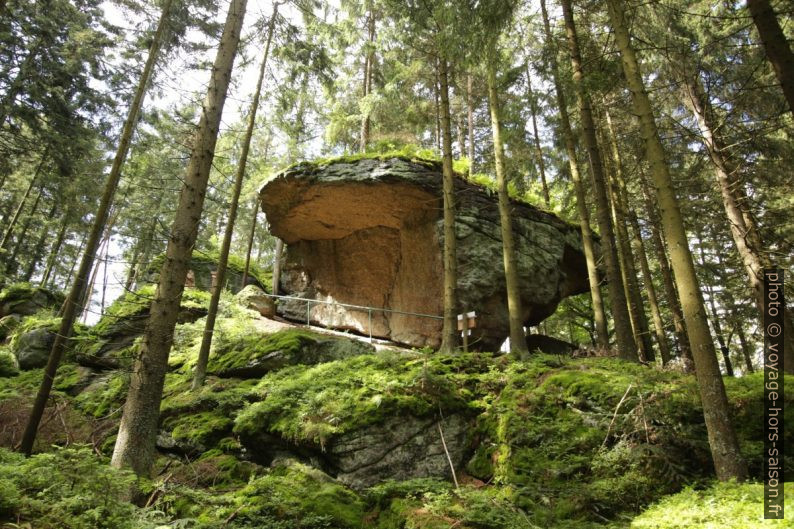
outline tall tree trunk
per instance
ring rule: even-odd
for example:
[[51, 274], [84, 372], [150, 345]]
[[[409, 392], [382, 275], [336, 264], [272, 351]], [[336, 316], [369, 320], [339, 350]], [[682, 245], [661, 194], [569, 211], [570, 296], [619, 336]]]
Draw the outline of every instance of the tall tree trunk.
[[749, 374], [755, 371], [752, 361], [751, 351], [744, 332], [744, 327], [741, 323], [736, 326], [736, 331], [739, 338], [743, 357], [745, 364], [745, 368]]
[[435, 132], [436, 148], [438, 152], [442, 152], [442, 123], [440, 96], [441, 86], [440, 88], [439, 70], [441, 69], [440, 60], [436, 59], [436, 72], [435, 70], [434, 85], [435, 115], [436, 120], [435, 127]]
[[135, 244], [133, 248], [133, 252], [130, 258], [129, 265], [123, 288], [125, 292], [131, 292], [136, 277], [138, 264], [141, 252], [141, 246], [143, 245], [143, 241], [139, 239]]
[[[365, 98], [371, 94], [372, 81], [374, 68], [375, 17], [373, 9], [372, 0], [368, 0], [368, 19], [367, 23], [368, 33], [368, 38], [367, 53], [365, 59], [363, 87], [363, 97]], [[360, 152], [365, 152], [370, 140], [370, 113], [368, 109], [365, 109], [362, 121], [360, 137]]]
[[662, 224], [670, 249], [673, 268], [692, 350], [708, 436], [717, 476], [720, 480], [737, 479], [742, 480], [747, 478], [747, 468], [740, 451], [737, 438], [731, 422], [727, 398], [708, 327], [703, 300], [681, 214], [649, 99], [645, 89], [637, 59], [631, 43], [622, 3], [617, 0], [607, 0], [609, 15], [620, 54], [624, 73], [632, 96], [634, 112], [638, 119], [662, 215]]
[[[606, 316], [601, 293], [599, 276], [593, 243], [589, 212], [586, 201], [585, 189], [581, 179], [576, 153], [576, 139], [571, 128], [566, 99], [560, 79], [556, 53], [551, 53], [551, 67], [560, 118], [561, 129], [576, 197], [578, 214], [583, 247], [586, 260], [593, 311], [593, 316], [595, 327], [597, 344], [604, 349], [609, 348], [609, 339]], [[546, 40], [550, 46], [553, 41], [545, 0], [541, 0], [541, 4]]]
[[76, 317], [79, 313], [78, 303], [81, 298], [90, 272], [121, 174], [121, 169], [125, 160], [137, 121], [138, 116], [159, 50], [173, 0], [165, 0], [158, 25], [150, 45], [148, 57], [121, 133], [119, 144], [85, 248], [77, 275], [66, 300], [60, 327], [50, 353], [49, 360], [26, 427], [20, 449], [28, 455], [32, 452], [35, 436], [49, 396], [54, 378], [68, 339], [71, 337], [72, 329]]
[[[28, 282], [31, 280], [36, 268], [41, 260], [50, 226], [48, 222], [45, 222], [42, 227], [39, 237], [33, 248], [33, 251], [29, 262], [23, 277], [23, 281]], [[58, 202], [54, 201], [46, 217], [47, 220], [52, 219], [56, 214], [58, 206]]]
[[469, 170], [469, 177], [472, 177], [474, 173], [475, 157], [474, 134], [474, 121], [473, 98], [472, 94], [473, 86], [473, 82], [471, 74], [467, 74], [467, 89], [466, 93], [467, 103], [467, 116], [468, 138], [468, 148]]
[[680, 356], [684, 361], [684, 370], [689, 373], [695, 368], [681, 306], [675, 286], [674, 279], [665, 250], [665, 243], [659, 227], [661, 222], [648, 184], [645, 180], [645, 176], [641, 172], [639, 180], [645, 203], [656, 259], [659, 265], [665, 297], [668, 301], [668, 307], [672, 315], [674, 331]]
[[443, 300], [444, 316], [442, 331], [442, 341], [439, 352], [450, 353], [455, 350], [457, 341], [457, 244], [455, 226], [456, 208], [454, 194], [454, 173], [452, 165], [450, 108], [449, 101], [448, 66], [446, 57], [441, 57], [437, 64], [439, 65], [438, 74], [440, 82], [441, 116], [441, 126], [443, 134], [442, 165], [444, 251], [443, 256], [444, 282], [444, 296]]
[[[721, 140], [715, 132], [713, 112], [709, 99], [703, 88], [697, 72], [686, 74], [684, 86], [685, 102], [697, 120], [702, 139], [714, 167], [716, 180], [720, 191], [733, 240], [744, 266], [749, 285], [755, 301], [759, 316], [759, 321], [763, 322], [764, 308], [764, 293], [763, 270], [775, 266], [766, 252], [755, 222], [751, 215], [741, 207], [738, 198], [744, 195], [742, 182], [738, 181], [734, 175], [740, 173], [726, 154]], [[794, 315], [788, 307], [783, 307], [784, 327], [784, 371], [794, 375]]]
[[228, 260], [237, 214], [239, 199], [245, 174], [250, 145], [254, 130], [264, 76], [266, 69], [277, 14], [278, 4], [274, 4], [274, 10], [269, 23], [266, 44], [260, 68], [259, 75], [249, 113], [247, 126], [237, 167], [229, 208], [228, 216], [216, 271], [216, 280], [211, 296], [205, 327], [194, 373], [192, 388], [196, 390], [203, 386], [205, 380], [207, 367], [221, 293], [223, 291]]
[[131, 377], [129, 390], [112, 459], [112, 465], [117, 468], [130, 467], [139, 475], [147, 475], [152, 465], [158, 426], [160, 404], [169, 355], [192, 251], [195, 243], [224, 105], [239, 41], [247, 0], [232, 0], [216, 56], [208, 89], [174, 220], [158, 285], [138, 358], [135, 363]]
[[71, 207], [67, 207], [65, 212], [56, 238], [50, 250], [40, 284], [41, 287], [46, 287], [50, 279], [54, 265], [59, 253], [64, 240], [69, 223], [71, 211]]
[[521, 300], [515, 247], [512, 226], [512, 215], [511, 206], [504, 174], [504, 158], [499, 115], [500, 109], [496, 85], [496, 54], [495, 43], [492, 43], [487, 60], [487, 79], [494, 150], [498, 203], [503, 251], [503, 258], [507, 297], [510, 335], [510, 350], [513, 355], [519, 358], [528, 354], [528, 350], [523, 325], [523, 312]]
[[625, 291], [636, 344], [642, 360], [649, 362], [655, 361], [655, 357], [643, 301], [638, 282], [638, 277], [631, 245], [627, 223], [628, 212], [628, 204], [622, 194], [626, 186], [623, 174], [622, 161], [608, 110], [605, 108], [606, 121], [607, 127], [601, 129], [606, 137], [605, 144], [609, 145], [611, 156], [607, 156], [613, 168], [612, 177], [608, 183], [611, 198], [613, 218], [617, 236], [617, 244], [623, 275]]
[[274, 296], [279, 294], [279, 289], [281, 273], [281, 264], [284, 245], [283, 240], [277, 238], [274, 253], [274, 261], [272, 277], [272, 288]]
[[545, 205], [550, 206], [550, 199], [548, 187], [546, 179], [545, 168], [545, 164], [538, 131], [537, 122], [537, 106], [534, 93], [532, 89], [529, 62], [527, 61], [525, 65], [526, 69], [527, 93], [527, 97], [531, 113], [535, 150], [542, 190]]
[[14, 247], [10, 255], [5, 262], [5, 269], [7, 276], [15, 275], [18, 267], [17, 259], [20, 251], [22, 250], [25, 245], [28, 231], [37, 211], [43, 192], [43, 185], [41, 185], [37, 193], [32, 206], [26, 217], [25, 221], [14, 245]]
[[747, 5], [760, 36], [767, 57], [772, 65], [790, 109], [794, 114], [794, 54], [779, 23], [769, 0], [748, 0]]
[[11, 235], [24, 208], [26, 202], [40, 174], [46, 160], [47, 152], [45, 151], [30, 182], [19, 204], [10, 220], [6, 225], [6, 229], [0, 242], [0, 250], [6, 249], [11, 239]]
[[[247, 284], [249, 275], [251, 256], [256, 231], [258, 212], [259, 214], [259, 200], [258, 195], [254, 198], [253, 211], [250, 230], [248, 235], [246, 255], [244, 269], [242, 276], [242, 281], [241, 288], [244, 288]], [[267, 160], [268, 158], [272, 136], [268, 134], [265, 144], [263, 159]]]
[[582, 124], [582, 134], [587, 150], [595, 197], [597, 218], [601, 237], [600, 242], [606, 268], [618, 353], [621, 358], [637, 361], [637, 353], [632, 332], [629, 312], [623, 285], [617, 251], [614, 244], [615, 237], [610, 217], [609, 201], [606, 192], [606, 180], [603, 173], [602, 159], [597, 140], [590, 99], [586, 91], [582, 62], [573, 14], [570, 0], [561, 0], [570, 50], [573, 80]]
[[462, 101], [461, 103], [461, 107], [457, 113], [456, 111], [457, 120], [457, 124], [456, 128], [458, 148], [460, 153], [459, 155], [461, 158], [466, 156], [466, 146], [464, 138], [464, 119], [462, 107]]
[[[711, 324], [722, 355], [725, 367], [725, 371], [728, 376], [735, 376], [730, 358], [730, 352], [724, 336], [719, 314], [715, 300], [715, 294], [714, 290], [710, 284], [706, 282], [705, 288], [708, 299], [708, 304], [711, 314]], [[706, 240], [701, 231], [698, 231], [699, 247], [699, 259], [701, 268], [705, 269], [707, 265], [706, 257], [702, 241]], [[721, 259], [719, 264], [722, 265]]]

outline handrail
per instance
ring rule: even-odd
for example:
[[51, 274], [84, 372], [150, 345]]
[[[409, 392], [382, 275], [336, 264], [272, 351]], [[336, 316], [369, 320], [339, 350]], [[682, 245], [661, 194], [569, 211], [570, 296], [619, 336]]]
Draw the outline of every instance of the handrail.
[[368, 329], [370, 343], [373, 339], [372, 332], [372, 315], [373, 311], [428, 318], [432, 319], [443, 320], [443, 316], [434, 315], [391, 309], [364, 306], [349, 304], [333, 301], [328, 301], [292, 296], [288, 296], [266, 293], [267, 296], [271, 298], [300, 301], [307, 302], [307, 313], [306, 324], [310, 325], [311, 316], [310, 311], [312, 304], [324, 304], [364, 311], [368, 311], [369, 322]]

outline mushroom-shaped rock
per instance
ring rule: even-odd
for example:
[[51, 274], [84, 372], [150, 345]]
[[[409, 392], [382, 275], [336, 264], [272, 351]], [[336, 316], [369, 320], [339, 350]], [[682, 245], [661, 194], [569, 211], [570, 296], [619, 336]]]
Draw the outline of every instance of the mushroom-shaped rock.
[[[417, 347], [440, 345], [442, 320], [415, 314], [441, 316], [443, 309], [443, 233], [441, 163], [395, 157], [390, 158], [298, 164], [281, 172], [260, 190], [260, 199], [272, 233], [286, 242], [286, 257], [280, 281], [282, 290], [301, 300], [281, 300], [278, 311], [286, 317], [364, 333]], [[459, 309], [478, 313], [470, 342], [476, 349], [495, 350], [508, 335], [509, 329], [497, 197], [487, 189], [456, 176], [455, 183]], [[562, 298], [587, 291], [588, 284], [579, 230], [552, 214], [515, 199], [511, 204], [525, 325], [535, 325], [553, 313]]]

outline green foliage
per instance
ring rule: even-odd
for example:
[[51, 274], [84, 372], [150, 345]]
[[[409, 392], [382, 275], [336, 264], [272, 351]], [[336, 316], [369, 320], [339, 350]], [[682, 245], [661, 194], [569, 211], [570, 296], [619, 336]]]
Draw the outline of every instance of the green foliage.
[[157, 513], [140, 509], [122, 499], [137, 487], [134, 473], [112, 469], [107, 462], [98, 459], [89, 448], [68, 448], [35, 455], [26, 459], [22, 455], [0, 448], [0, 521], [20, 520], [23, 524], [27, 522], [42, 528], [89, 529], [136, 529], [153, 528], [159, 525]]
[[[759, 483], [712, 482], [707, 488], [699, 489], [688, 487], [679, 493], [665, 498], [634, 519], [631, 524], [631, 529], [677, 529], [687, 527], [711, 527], [723, 529], [743, 529], [752, 527], [758, 529], [791, 527], [791, 522], [784, 520], [765, 520], [763, 516], [764, 496], [764, 485]], [[786, 483], [784, 500], [787, 519], [794, 506], [794, 483]]]

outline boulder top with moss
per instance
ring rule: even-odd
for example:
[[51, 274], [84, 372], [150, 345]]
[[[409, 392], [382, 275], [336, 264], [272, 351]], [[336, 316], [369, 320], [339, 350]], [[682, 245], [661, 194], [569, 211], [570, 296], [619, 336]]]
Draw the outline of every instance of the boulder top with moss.
[[[280, 288], [292, 295], [303, 298], [432, 315], [442, 314], [442, 264], [443, 230], [441, 189], [442, 177], [439, 162], [399, 156], [303, 162], [282, 171], [260, 189], [260, 199], [273, 234], [287, 242], [287, 252]], [[457, 202], [456, 230], [460, 304], [479, 315], [472, 342], [484, 350], [496, 350], [509, 332], [497, 198], [488, 188], [457, 177], [455, 182]], [[587, 291], [586, 267], [578, 229], [551, 213], [522, 201], [512, 200], [513, 222], [525, 325], [535, 325], [553, 313], [562, 298]], [[437, 346], [440, 342], [441, 320], [390, 312], [373, 312], [371, 322], [368, 311], [318, 303], [309, 306], [309, 319], [330, 326], [368, 333], [412, 346]], [[307, 320], [307, 302], [293, 300], [280, 304], [280, 312], [290, 318]]]

